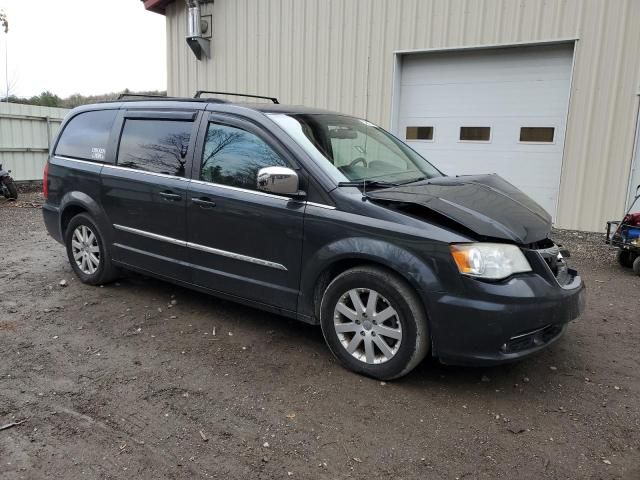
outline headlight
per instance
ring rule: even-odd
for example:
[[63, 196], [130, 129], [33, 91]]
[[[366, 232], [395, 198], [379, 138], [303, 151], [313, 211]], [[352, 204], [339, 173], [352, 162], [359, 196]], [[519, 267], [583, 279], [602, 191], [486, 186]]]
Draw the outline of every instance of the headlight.
[[531, 271], [531, 267], [521, 250], [516, 245], [493, 243], [471, 243], [469, 244], [454, 244], [450, 246], [451, 253], [456, 264], [461, 274], [480, 278], [497, 280], [505, 278], [516, 273]]

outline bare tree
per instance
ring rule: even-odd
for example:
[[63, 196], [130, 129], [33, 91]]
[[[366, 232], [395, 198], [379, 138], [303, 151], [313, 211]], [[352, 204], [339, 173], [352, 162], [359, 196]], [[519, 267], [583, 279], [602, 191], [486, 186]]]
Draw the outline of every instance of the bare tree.
[[217, 155], [226, 149], [228, 150], [243, 137], [244, 133], [242, 132], [227, 132], [222, 129], [216, 128], [209, 128], [206, 138], [205, 157], [203, 158], [202, 167], [203, 171], [208, 166], [208, 162], [214, 159], [216, 155]]
[[9, 89], [9, 84], [8, 61], [8, 28], [9, 26], [7, 17], [5, 11], [0, 11], [0, 28], [4, 29], [5, 37], [5, 73], [6, 95], [6, 100], [8, 103], [10, 94]]
[[154, 165], [160, 172], [170, 174], [177, 176], [185, 176], [185, 168], [186, 158], [190, 137], [190, 132], [186, 131], [168, 134], [161, 138], [156, 143], [147, 143], [139, 145], [138, 150], [139, 154], [131, 153], [127, 153], [127, 159], [120, 164], [134, 169], [138, 163]]
[[284, 161], [263, 141], [254, 135], [243, 131], [231, 131], [225, 128], [210, 128], [207, 133], [207, 139], [202, 171], [206, 180], [244, 188], [256, 188], [258, 170], [267, 166], [285, 165]]
[[0, 28], [2, 28], [3, 29], [5, 34], [8, 33], [8, 20], [5, 12], [4, 11], [0, 11]]

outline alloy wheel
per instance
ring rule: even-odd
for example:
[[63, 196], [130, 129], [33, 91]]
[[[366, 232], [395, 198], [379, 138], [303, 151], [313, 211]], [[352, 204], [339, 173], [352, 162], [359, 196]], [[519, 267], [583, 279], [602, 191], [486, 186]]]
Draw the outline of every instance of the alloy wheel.
[[402, 340], [402, 328], [398, 313], [391, 303], [378, 292], [367, 288], [355, 288], [348, 291], [341, 296], [334, 310], [334, 327], [339, 340], [348, 353], [358, 360], [368, 364], [382, 364], [393, 358], [398, 351]]
[[100, 250], [97, 237], [91, 229], [85, 225], [78, 225], [73, 233], [71, 246], [73, 257], [79, 269], [86, 275], [93, 275], [97, 270], [100, 264]]

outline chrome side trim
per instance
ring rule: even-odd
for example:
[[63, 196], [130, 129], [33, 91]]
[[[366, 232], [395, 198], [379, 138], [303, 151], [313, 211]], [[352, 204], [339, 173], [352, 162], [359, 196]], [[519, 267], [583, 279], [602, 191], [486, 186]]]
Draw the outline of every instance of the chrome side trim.
[[274, 262], [245, 255], [227, 251], [214, 248], [169, 237], [117, 224], [113, 224], [114, 228], [130, 233], [139, 235], [156, 240], [162, 241], [176, 245], [194, 249], [209, 253], [226, 257], [284, 271], [289, 271], [284, 265]]
[[111, 164], [103, 164], [105, 168], [120, 170], [133, 172], [147, 175], [168, 178], [174, 179], [187, 182], [192, 181], [189, 179], [184, 177], [180, 177], [172, 175], [142, 170], [135, 169]]
[[162, 241], [176, 245], [187, 247], [187, 242], [185, 241], [165, 236], [142, 230], [137, 229], [130, 227], [114, 224], [113, 223], [114, 228], [130, 233], [131, 233], [157, 240]]
[[227, 251], [222, 250], [198, 244], [187, 242], [186, 245], [187, 247], [205, 252], [230, 258], [251, 263], [268, 267], [284, 271], [287, 271], [287, 268], [281, 264], [274, 262]]
[[337, 207], [313, 202], [299, 200], [289, 197], [280, 195], [276, 195], [256, 190], [247, 189], [209, 182], [193, 179], [192, 183], [215, 187], [234, 191], [248, 193], [261, 196], [278, 199], [285, 201], [295, 202], [327, 209], [335, 210]]
[[193, 183], [209, 186], [229, 190], [253, 194], [255, 195], [273, 198], [285, 201], [290, 201], [299, 202], [299, 201], [286, 196], [270, 194], [265, 192], [254, 190], [247, 189], [209, 182], [193, 179], [192, 182]]
[[312, 202], [307, 201], [306, 204], [310, 206], [314, 206], [317, 207], [331, 210], [335, 210], [336, 208], [335, 206], [331, 206], [329, 205]]
[[89, 160], [78, 159], [57, 155], [53, 155], [53, 158], [67, 161], [79, 163], [84, 164], [90, 164], [100, 166], [106, 166], [106, 164], [105, 163], [97, 162]]

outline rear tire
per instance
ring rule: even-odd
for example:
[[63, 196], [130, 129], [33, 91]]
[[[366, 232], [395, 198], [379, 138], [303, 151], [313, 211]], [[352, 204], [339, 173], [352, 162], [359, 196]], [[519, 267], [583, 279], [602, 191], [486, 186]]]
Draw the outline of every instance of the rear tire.
[[16, 200], [18, 197], [18, 193], [17, 188], [14, 182], [12, 181], [7, 184], [5, 184], [6, 187], [8, 192], [9, 193], [5, 192], [5, 197], [8, 199], [12, 200]]
[[320, 309], [321, 326], [325, 340], [334, 356], [347, 368], [355, 372], [381, 380], [391, 380], [407, 374], [421, 362], [428, 353], [430, 342], [426, 315], [422, 304], [415, 292], [402, 278], [393, 273], [377, 267], [363, 266], [350, 269], [337, 276], [327, 287], [322, 298]]
[[94, 285], [104, 284], [115, 280], [119, 275], [118, 269], [113, 265], [109, 249], [100, 230], [94, 220], [87, 213], [81, 213], [71, 219], [65, 233], [65, 244], [69, 261], [75, 273], [83, 283]]
[[635, 274], [640, 276], [640, 256], [639, 256], [634, 260], [633, 267], [633, 271]]
[[630, 251], [619, 249], [616, 256], [619, 264], [623, 267], [628, 268], [632, 268], [634, 263], [635, 257]]

